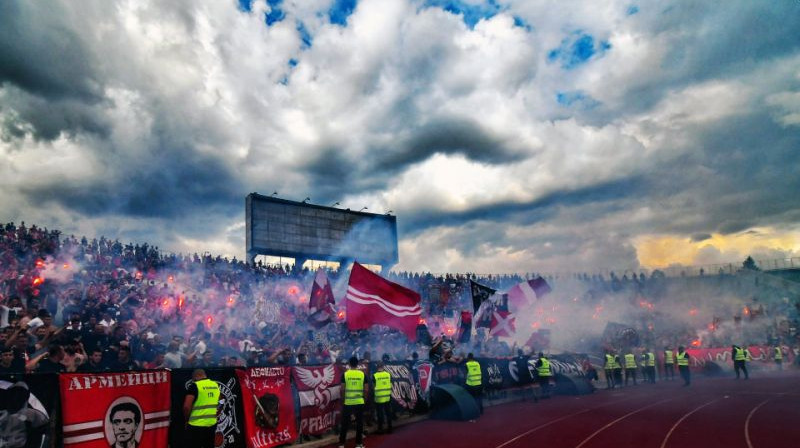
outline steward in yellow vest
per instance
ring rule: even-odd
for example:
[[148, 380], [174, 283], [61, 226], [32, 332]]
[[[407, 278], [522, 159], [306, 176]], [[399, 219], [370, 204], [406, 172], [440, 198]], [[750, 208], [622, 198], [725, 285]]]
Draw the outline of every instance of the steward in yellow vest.
[[551, 364], [549, 360], [544, 356], [542, 352], [539, 351], [538, 358], [535, 365], [537, 370], [537, 378], [541, 388], [542, 398], [550, 398], [550, 380], [552, 376]]
[[213, 448], [217, 421], [218, 408], [220, 397], [220, 389], [216, 382], [207, 378], [206, 372], [202, 369], [196, 369], [192, 375], [193, 382], [189, 385], [183, 405], [183, 410], [186, 421], [186, 434], [187, 446], [203, 448]]
[[607, 385], [607, 389], [612, 389], [615, 387], [614, 374], [614, 356], [610, 350], [606, 350], [605, 356], [604, 371], [606, 379]]
[[674, 380], [674, 365], [675, 361], [673, 352], [669, 346], [666, 346], [664, 352], [664, 379], [670, 380]]
[[635, 355], [632, 353], [628, 353], [624, 355], [625, 375], [625, 380], [624, 385], [627, 386], [630, 378], [633, 380], [633, 385], [637, 385], [636, 372], [636, 367]]
[[482, 394], [482, 375], [480, 363], [474, 359], [473, 353], [468, 353], [466, 364], [467, 372], [465, 387], [470, 394], [475, 399], [481, 414], [483, 413]]
[[777, 365], [779, 370], [782, 370], [782, 364], [783, 354], [782, 349], [780, 345], [776, 345], [774, 348], [774, 360]]
[[366, 396], [368, 387], [365, 381], [365, 377], [364, 372], [358, 370], [358, 359], [355, 357], [351, 357], [348, 363], [349, 367], [344, 374], [344, 398], [342, 418], [340, 427], [339, 444], [344, 445], [346, 440], [346, 436], [349, 429], [351, 416], [355, 416], [356, 424], [356, 447], [363, 447], [363, 419], [365, 403], [364, 398]]
[[747, 371], [746, 363], [749, 359], [749, 353], [747, 350], [736, 345], [732, 345], [732, 354], [735, 373], [736, 375], [736, 379], [740, 379], [740, 371], [743, 371], [745, 380], [749, 379], [748, 369]]
[[384, 362], [380, 361], [377, 364], [377, 371], [373, 374], [374, 382], [374, 396], [376, 407], [378, 429], [377, 430], [378, 433], [384, 433], [384, 419], [387, 423], [387, 432], [391, 434], [392, 430], [391, 394], [392, 386], [392, 381], [390, 373], [386, 371]]
[[683, 346], [678, 346], [678, 352], [676, 356], [676, 360], [680, 374], [684, 381], [684, 386], [689, 386], [691, 382], [689, 367], [689, 356], [686, 352]]

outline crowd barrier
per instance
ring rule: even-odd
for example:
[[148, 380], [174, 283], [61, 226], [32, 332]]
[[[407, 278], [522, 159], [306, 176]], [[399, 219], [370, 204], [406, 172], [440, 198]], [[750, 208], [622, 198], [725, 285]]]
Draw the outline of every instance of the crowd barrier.
[[[185, 426], [182, 407], [191, 378], [192, 369], [174, 369], [121, 372], [0, 375], [0, 447], [29, 447], [106, 448], [114, 444], [117, 438], [134, 437], [138, 445], [154, 448], [183, 446]], [[313, 366], [226, 368], [206, 368], [207, 376], [219, 384], [221, 393], [215, 446], [221, 448], [266, 448], [292, 443], [301, 435], [321, 435], [335, 428], [341, 417], [343, 365], [330, 364]], [[386, 368], [393, 377], [391, 396], [394, 407], [412, 412], [426, 409], [432, 384], [463, 384], [465, 369], [463, 364], [447, 363], [436, 365], [425, 361], [416, 363], [387, 363]], [[498, 389], [520, 386], [514, 360], [480, 358], [486, 387]], [[577, 361], [551, 359], [553, 373], [582, 375]], [[118, 412], [125, 412], [134, 419], [126, 428], [124, 423], [111, 424]], [[368, 373], [374, 372], [375, 364], [361, 363], [358, 368]], [[533, 369], [532, 361], [523, 368]]]

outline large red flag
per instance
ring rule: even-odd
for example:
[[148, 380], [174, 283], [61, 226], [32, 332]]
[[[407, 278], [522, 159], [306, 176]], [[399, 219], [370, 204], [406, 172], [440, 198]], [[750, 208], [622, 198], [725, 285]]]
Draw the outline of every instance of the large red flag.
[[335, 311], [334, 307], [335, 301], [331, 285], [324, 270], [320, 267], [316, 273], [311, 292], [309, 304], [309, 323], [313, 326], [318, 329], [323, 327], [332, 321]]
[[395, 328], [405, 333], [409, 340], [416, 341], [416, 329], [421, 314], [420, 295], [416, 292], [397, 284], [391, 282], [370, 271], [358, 263], [354, 263], [350, 276], [348, 289], [346, 297], [346, 315], [348, 330], [354, 330], [365, 329], [373, 325], [383, 325]]
[[515, 315], [507, 311], [501, 310], [495, 310], [492, 314], [490, 332], [490, 336], [512, 337], [515, 333]]
[[549, 293], [551, 289], [547, 282], [541, 277], [537, 277], [537, 278], [520, 283], [514, 286], [507, 292], [509, 303], [513, 306], [512, 310], [517, 310], [526, 306], [532, 302], [533, 300], [542, 298], [545, 294]]

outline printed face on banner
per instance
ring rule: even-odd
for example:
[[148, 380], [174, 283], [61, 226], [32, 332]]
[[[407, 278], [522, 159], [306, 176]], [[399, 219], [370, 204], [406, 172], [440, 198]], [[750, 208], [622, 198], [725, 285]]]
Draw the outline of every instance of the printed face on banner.
[[104, 428], [106, 440], [111, 447], [129, 448], [138, 447], [141, 439], [143, 429], [142, 422], [142, 410], [140, 405], [133, 397], [123, 396], [113, 401], [107, 408]]

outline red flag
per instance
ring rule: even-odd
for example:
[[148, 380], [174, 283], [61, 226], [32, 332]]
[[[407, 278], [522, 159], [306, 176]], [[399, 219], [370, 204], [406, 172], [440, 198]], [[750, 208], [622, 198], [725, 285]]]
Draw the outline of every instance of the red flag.
[[297, 438], [297, 430], [295, 422], [295, 407], [290, 384], [290, 367], [251, 367], [246, 370], [235, 370], [241, 388], [244, 417], [244, 431], [248, 447], [268, 448], [288, 444]]
[[137, 372], [84, 374], [59, 374], [60, 389], [63, 417], [63, 442], [65, 447], [86, 448], [106, 448], [115, 444], [148, 447], [167, 447], [168, 428], [170, 421], [170, 394], [171, 372], [162, 370]]
[[514, 335], [515, 331], [515, 315], [507, 311], [495, 310], [492, 315], [490, 331], [490, 336], [495, 336], [510, 337]]
[[323, 327], [332, 321], [335, 311], [334, 307], [335, 301], [331, 285], [324, 270], [321, 268], [317, 270], [311, 292], [311, 296], [309, 302], [309, 323], [314, 327], [318, 329]]
[[550, 287], [542, 277], [537, 277], [537, 278], [520, 283], [512, 287], [507, 293], [510, 304], [513, 305], [514, 309], [519, 309], [525, 307], [535, 299], [539, 299], [551, 291]]
[[412, 290], [391, 282], [370, 271], [358, 263], [354, 263], [350, 276], [347, 294], [346, 311], [347, 325], [349, 330], [365, 329], [373, 325], [383, 325], [395, 328], [405, 333], [410, 341], [416, 341], [416, 329], [421, 314], [420, 295]]

